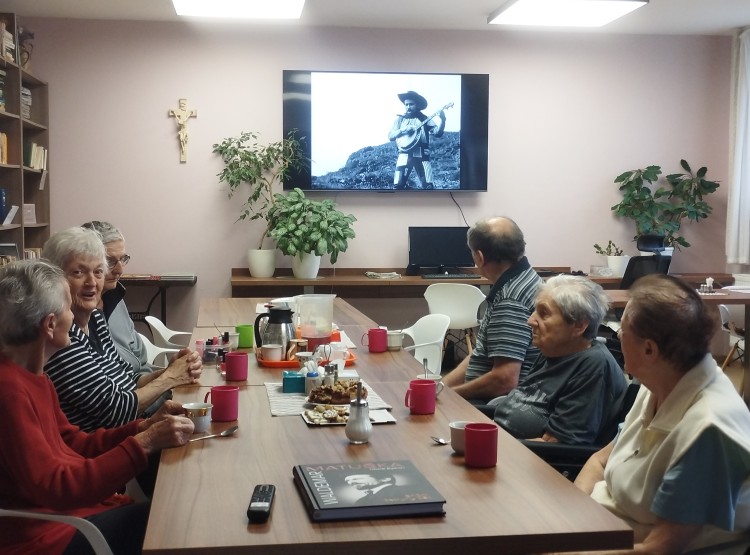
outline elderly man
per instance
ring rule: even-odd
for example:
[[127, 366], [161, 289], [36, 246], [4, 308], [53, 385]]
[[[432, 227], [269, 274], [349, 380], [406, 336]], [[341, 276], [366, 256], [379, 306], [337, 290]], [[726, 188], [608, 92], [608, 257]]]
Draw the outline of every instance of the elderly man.
[[609, 299], [599, 285], [585, 278], [576, 276], [556, 276], [539, 286], [534, 312], [529, 319], [534, 345], [540, 349], [542, 354], [527, 374], [511, 392], [490, 402], [494, 409], [494, 420], [515, 437], [578, 445], [590, 445], [615, 418], [627, 386], [624, 374], [613, 357], [601, 342], [596, 341], [596, 332], [609, 307]]
[[471, 250], [475, 264], [482, 276], [494, 283], [487, 299], [487, 307], [478, 332], [475, 350], [444, 378], [443, 382], [465, 398], [480, 404], [506, 394], [518, 384], [519, 376], [525, 375], [539, 354], [539, 350], [531, 344], [531, 330], [527, 321], [533, 310], [537, 287], [542, 281], [525, 257], [525, 243], [523, 234], [515, 222], [505, 216], [478, 221], [468, 232], [468, 245]]

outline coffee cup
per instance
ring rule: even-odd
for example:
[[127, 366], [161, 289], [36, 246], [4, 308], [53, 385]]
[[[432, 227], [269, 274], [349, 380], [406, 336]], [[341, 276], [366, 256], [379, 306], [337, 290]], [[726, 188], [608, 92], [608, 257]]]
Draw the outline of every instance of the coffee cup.
[[308, 342], [304, 339], [289, 339], [289, 347], [286, 354], [286, 360], [292, 361], [296, 360], [296, 356], [298, 352], [306, 352]]
[[209, 396], [213, 405], [211, 413], [211, 421], [225, 422], [238, 420], [239, 386], [223, 385], [225, 386], [214, 386], [206, 394], [204, 398], [204, 402], [208, 402]]
[[348, 348], [344, 342], [330, 342], [331, 351], [330, 358], [331, 361], [335, 360], [340, 359], [346, 360], [349, 356]]
[[[387, 351], [387, 330], [380, 328], [371, 328], [362, 336], [362, 345], [368, 347], [370, 353], [379, 353]], [[368, 341], [364, 341], [366, 337]]]
[[254, 326], [251, 324], [244, 324], [235, 326], [235, 330], [238, 334], [238, 347], [242, 349], [247, 348], [252, 348], [254, 344]]
[[404, 403], [410, 410], [410, 414], [421, 415], [426, 415], [435, 413], [436, 399], [436, 382], [432, 380], [418, 379], [409, 381], [409, 387], [406, 392]]
[[298, 363], [300, 368], [304, 368], [307, 362], [312, 361], [316, 358], [313, 352], [306, 351], [302, 352], [296, 352], [296, 359]]
[[465, 425], [471, 423], [468, 421], [453, 421], [449, 423], [450, 431], [450, 443], [453, 450], [460, 455], [464, 454], [465, 448]]
[[467, 423], [464, 428], [464, 461], [466, 466], [478, 468], [488, 468], [496, 466], [497, 462], [498, 434], [498, 428], [496, 424], [492, 423]]
[[268, 361], [282, 361], [283, 348], [281, 344], [265, 344], [261, 346], [261, 356], [263, 360]]
[[438, 374], [420, 374], [416, 376], [416, 379], [421, 379], [434, 381], [436, 385], [436, 397], [441, 393], [444, 387], [444, 383], [442, 381], [442, 376]]
[[182, 405], [185, 412], [185, 416], [193, 422], [194, 426], [194, 433], [201, 433], [207, 431], [211, 421], [212, 403], [187, 403]]
[[404, 335], [401, 331], [387, 331], [387, 350], [392, 351], [397, 351], [402, 348]]
[[228, 347], [230, 351], [234, 351], [238, 349], [239, 347], [239, 335], [241, 335], [237, 332], [229, 332], [229, 345]]
[[247, 380], [248, 374], [248, 362], [249, 358], [247, 352], [233, 351], [225, 354], [226, 379], [230, 381], [242, 381]]

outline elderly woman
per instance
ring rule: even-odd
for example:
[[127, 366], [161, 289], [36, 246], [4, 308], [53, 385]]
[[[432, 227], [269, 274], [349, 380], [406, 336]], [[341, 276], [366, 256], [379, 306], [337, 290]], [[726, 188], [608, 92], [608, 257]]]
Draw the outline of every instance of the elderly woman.
[[44, 368], [55, 385], [63, 410], [71, 422], [89, 432], [99, 427], [114, 427], [133, 420], [167, 391], [176, 386], [195, 382], [200, 375], [201, 363], [198, 354], [187, 349], [180, 351], [177, 358], [165, 370], [138, 375], [118, 355], [102, 313], [98, 309], [107, 267], [105, 249], [98, 234], [92, 230], [76, 227], [56, 233], [48, 240], [43, 249], [43, 257], [62, 268], [70, 287], [74, 320], [70, 333], [71, 343], [51, 356]]
[[[642, 386], [617, 438], [588, 461], [574, 483], [634, 528], [637, 553], [676, 553], [709, 546], [705, 553], [745, 553], [750, 527], [750, 413], [730, 381], [717, 366], [709, 351], [709, 344], [717, 328], [716, 315], [709, 311], [695, 290], [679, 280], [665, 274], [642, 277], [633, 287], [621, 321], [620, 338], [627, 371], [640, 381]], [[732, 547], [725, 545], [741, 537], [746, 541]]]
[[106, 249], [107, 265], [100, 308], [104, 316], [114, 343], [118, 353], [123, 360], [130, 364], [136, 374], [153, 372], [154, 368], [148, 361], [146, 349], [140, 336], [136, 331], [125, 302], [125, 288], [119, 281], [125, 265], [129, 262], [130, 257], [126, 252], [125, 238], [118, 228], [107, 222], [93, 220], [81, 226], [99, 233]]
[[[54, 387], [42, 369], [50, 355], [70, 345], [69, 330], [73, 321], [68, 283], [61, 269], [40, 260], [15, 262], [0, 270], [0, 418], [5, 446], [0, 452], [0, 504], [5, 508], [62, 513], [86, 518], [96, 524], [116, 553], [140, 553], [148, 511], [148, 503], [133, 504], [132, 499], [114, 493], [147, 466], [148, 455], [161, 449], [185, 444], [193, 430], [192, 421], [177, 414], [183, 412], [179, 405], [170, 401], [151, 419], [133, 421], [121, 427], [87, 434], [70, 424], [61, 410]], [[59, 522], [0, 517], [0, 552], [49, 555], [81, 553], [86, 540], [70, 526]]]
[[494, 420], [517, 438], [533, 439], [570, 444], [592, 444], [604, 426], [610, 423], [618, 408], [627, 386], [624, 374], [604, 345], [595, 339], [597, 330], [610, 305], [608, 299], [600, 286], [585, 278], [561, 275], [552, 278], [538, 288], [534, 311], [528, 321], [532, 331], [532, 342], [542, 353], [525, 376], [521, 377], [517, 386], [506, 395], [493, 400], [488, 404], [494, 407]]

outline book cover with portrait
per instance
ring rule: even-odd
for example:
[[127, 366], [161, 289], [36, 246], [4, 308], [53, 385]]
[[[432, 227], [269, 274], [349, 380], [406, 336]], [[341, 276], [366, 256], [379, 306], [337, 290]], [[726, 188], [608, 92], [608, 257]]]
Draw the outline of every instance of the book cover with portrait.
[[438, 515], [443, 515], [445, 499], [409, 460], [389, 461], [336, 463], [321, 463], [296, 465], [293, 469], [294, 481], [313, 521], [320, 521]]

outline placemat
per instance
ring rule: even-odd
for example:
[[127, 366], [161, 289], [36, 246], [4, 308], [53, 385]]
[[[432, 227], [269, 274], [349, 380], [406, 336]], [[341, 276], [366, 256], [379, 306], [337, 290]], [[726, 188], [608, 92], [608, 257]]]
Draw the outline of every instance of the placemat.
[[[269, 401], [272, 416], [299, 416], [303, 409], [307, 408], [305, 400], [307, 396], [303, 393], [282, 393], [282, 383], [274, 383], [268, 382], [263, 385], [265, 385]], [[385, 409], [392, 409], [392, 406], [385, 402], [370, 386], [363, 382], [363, 386], [367, 387], [368, 393], [367, 398], [370, 410]]]

